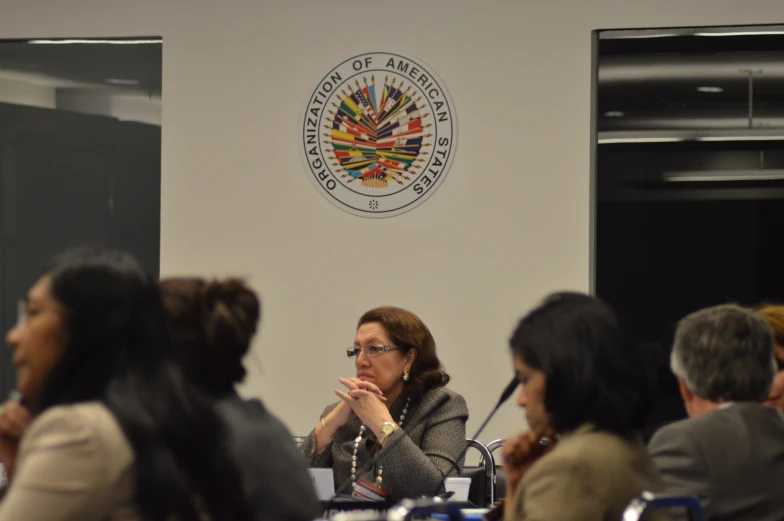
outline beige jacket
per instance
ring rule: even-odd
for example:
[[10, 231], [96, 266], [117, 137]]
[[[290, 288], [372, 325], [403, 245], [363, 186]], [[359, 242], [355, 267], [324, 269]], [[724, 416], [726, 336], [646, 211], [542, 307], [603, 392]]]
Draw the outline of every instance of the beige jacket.
[[514, 495], [512, 507], [507, 513], [506, 521], [592, 521], [619, 520], [628, 503], [645, 490], [660, 491], [663, 486], [657, 471], [643, 444], [626, 440], [610, 433], [598, 431], [590, 426], [584, 426], [569, 434], [562, 436], [555, 448], [532, 466], [521, 480]]
[[133, 451], [112, 414], [101, 404], [94, 402], [51, 408], [36, 418], [23, 438], [16, 461], [16, 470], [9, 489], [0, 506], [0, 521], [136, 521], [140, 519], [132, 504], [133, 490]]

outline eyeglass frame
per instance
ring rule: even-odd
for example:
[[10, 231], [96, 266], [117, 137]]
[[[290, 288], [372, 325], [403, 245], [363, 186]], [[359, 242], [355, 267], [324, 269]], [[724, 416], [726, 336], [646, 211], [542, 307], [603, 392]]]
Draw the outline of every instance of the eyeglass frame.
[[34, 313], [29, 310], [28, 302], [22, 299], [17, 302], [17, 313], [16, 326], [29, 322], [33, 318], [42, 314], [51, 312], [56, 313], [60, 313], [63, 309], [59, 306], [43, 306], [39, 309], [35, 309]]
[[[367, 348], [353, 347], [346, 348], [347, 358], [359, 358], [360, 353], [364, 352], [366, 357], [370, 358], [374, 358], [386, 352], [389, 352], [397, 350], [401, 350], [401, 348], [397, 346], [371, 345]], [[374, 354], [370, 354], [368, 350], [370, 348], [380, 348], [380, 351], [378, 351]]]

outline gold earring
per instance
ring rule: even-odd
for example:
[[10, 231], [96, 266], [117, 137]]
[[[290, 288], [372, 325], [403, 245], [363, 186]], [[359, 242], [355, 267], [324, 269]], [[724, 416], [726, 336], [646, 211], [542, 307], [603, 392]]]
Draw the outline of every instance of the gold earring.
[[406, 369], [403, 374], [403, 379], [404, 381], [408, 381], [409, 379], [409, 373]]

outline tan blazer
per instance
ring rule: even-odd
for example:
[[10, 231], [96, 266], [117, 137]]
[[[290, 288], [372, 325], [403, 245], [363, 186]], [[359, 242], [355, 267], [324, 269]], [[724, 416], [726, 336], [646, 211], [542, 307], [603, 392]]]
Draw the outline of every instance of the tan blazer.
[[553, 450], [538, 461], [527, 471], [518, 486], [514, 496], [512, 507], [507, 514], [506, 521], [578, 521], [590, 521], [619, 520], [628, 503], [645, 490], [660, 491], [663, 485], [651, 459], [642, 443], [629, 441], [609, 433], [598, 431], [590, 426], [583, 426], [572, 433], [562, 436]]
[[136, 521], [140, 519], [132, 504], [133, 490], [133, 452], [114, 417], [103, 405], [96, 402], [51, 408], [34, 420], [24, 437], [18, 453], [15, 472], [8, 491], [0, 506], [0, 521]]

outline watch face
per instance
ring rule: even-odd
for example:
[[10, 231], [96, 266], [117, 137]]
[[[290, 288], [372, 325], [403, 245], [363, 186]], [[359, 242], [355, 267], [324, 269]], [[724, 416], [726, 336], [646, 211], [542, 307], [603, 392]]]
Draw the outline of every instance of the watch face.
[[387, 422], [383, 424], [382, 428], [382, 432], [386, 434], [391, 434], [394, 430], [394, 424]]

